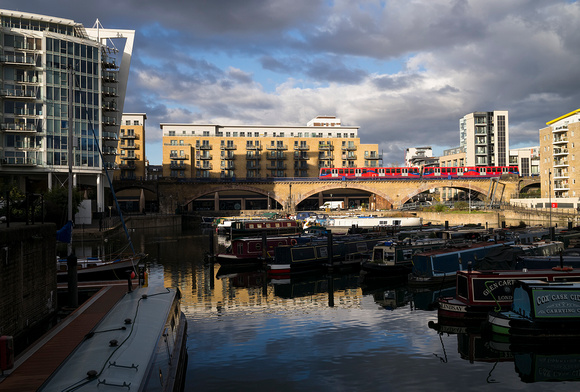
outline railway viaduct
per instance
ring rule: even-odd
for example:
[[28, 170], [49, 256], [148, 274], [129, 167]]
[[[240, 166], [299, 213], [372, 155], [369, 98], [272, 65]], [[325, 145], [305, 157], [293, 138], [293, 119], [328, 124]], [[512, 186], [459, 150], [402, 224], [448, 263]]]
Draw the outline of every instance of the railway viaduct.
[[[191, 210], [192, 202], [201, 198], [215, 201], [215, 210], [219, 210], [220, 193], [241, 193], [260, 197], [275, 201], [286, 211], [295, 211], [297, 205], [309, 198], [318, 198], [319, 204], [331, 198], [345, 192], [365, 193], [369, 195], [369, 208], [374, 209], [397, 209], [416, 195], [434, 188], [453, 188], [466, 191], [477, 192], [484, 201], [508, 201], [513, 195], [517, 195], [525, 186], [539, 183], [539, 177], [531, 179], [512, 178], [508, 179], [451, 179], [407, 180], [363, 180], [341, 179], [333, 180], [303, 179], [296, 178], [278, 181], [243, 181], [181, 182], [168, 179], [162, 179], [154, 181], [122, 181], [114, 184], [117, 193], [133, 188], [142, 189], [157, 198], [160, 212], [171, 213], [178, 207], [187, 210]], [[246, 209], [244, 198], [241, 198], [240, 210]]]

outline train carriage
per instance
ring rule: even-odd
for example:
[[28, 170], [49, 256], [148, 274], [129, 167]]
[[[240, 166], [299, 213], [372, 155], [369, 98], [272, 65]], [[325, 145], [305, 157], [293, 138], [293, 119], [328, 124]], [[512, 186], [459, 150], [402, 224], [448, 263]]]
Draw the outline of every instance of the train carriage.
[[487, 178], [500, 177], [504, 175], [510, 174], [519, 176], [519, 171], [517, 166], [474, 166], [470, 167], [377, 167], [355, 168], [320, 168], [319, 179], [334, 179], [338, 180], [349, 179], [443, 179], [468, 178]]

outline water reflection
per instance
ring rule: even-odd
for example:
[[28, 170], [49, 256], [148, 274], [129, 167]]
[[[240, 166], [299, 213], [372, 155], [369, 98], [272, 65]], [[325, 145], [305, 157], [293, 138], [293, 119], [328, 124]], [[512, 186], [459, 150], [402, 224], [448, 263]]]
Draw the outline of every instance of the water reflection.
[[[508, 337], [486, 333], [484, 326], [462, 325], [458, 322], [453, 325], [430, 322], [429, 327], [438, 331], [440, 335], [457, 335], [457, 348], [460, 358], [472, 364], [476, 362], [493, 364], [486, 381], [488, 383], [495, 383], [500, 382], [494, 375], [494, 370], [499, 363], [508, 362], [513, 364], [515, 372], [523, 382], [528, 383], [563, 381], [580, 381], [580, 340], [552, 340], [544, 338], [535, 338], [527, 342], [511, 342]], [[442, 341], [442, 350], [447, 355], [447, 351]]]
[[[149, 254], [150, 284], [160, 284], [179, 288], [183, 294], [182, 307], [188, 318], [188, 348], [189, 358], [186, 390], [240, 391], [353, 390], [384, 391], [397, 390], [497, 390], [498, 386], [503, 390], [521, 390], [527, 380], [514, 370], [516, 354], [502, 353], [499, 348], [469, 335], [473, 331], [434, 329], [427, 325], [439, 324], [433, 305], [438, 295], [453, 295], [454, 288], [413, 291], [405, 285], [392, 285], [386, 281], [362, 281], [358, 273], [308, 275], [286, 279], [271, 280], [264, 269], [238, 269], [207, 262], [209, 235], [198, 232], [166, 231], [152, 230], [133, 233], [135, 244]], [[523, 375], [547, 370], [536, 370], [536, 365], [548, 362], [522, 353], [522, 360], [516, 364]], [[574, 390], [579, 386], [573, 382], [550, 383], [550, 389]], [[551, 358], [575, 371], [572, 358]], [[538, 382], [525, 385], [526, 390], [545, 390], [545, 383]], [[216, 242], [216, 248], [225, 246]]]

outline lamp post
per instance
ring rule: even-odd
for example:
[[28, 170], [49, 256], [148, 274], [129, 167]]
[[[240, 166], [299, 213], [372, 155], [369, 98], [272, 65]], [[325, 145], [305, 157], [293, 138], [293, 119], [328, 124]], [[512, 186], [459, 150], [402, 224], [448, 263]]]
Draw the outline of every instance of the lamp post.
[[468, 182], [469, 186], [469, 191], [468, 195], [469, 203], [469, 214], [471, 211], [471, 193], [470, 182]]
[[552, 235], [552, 212], [551, 193], [551, 170], [549, 170], [549, 214], [549, 225], [550, 235], [550, 239], [553, 240]]
[[270, 195], [269, 197], [270, 192], [267, 192], [267, 209], [270, 210]]

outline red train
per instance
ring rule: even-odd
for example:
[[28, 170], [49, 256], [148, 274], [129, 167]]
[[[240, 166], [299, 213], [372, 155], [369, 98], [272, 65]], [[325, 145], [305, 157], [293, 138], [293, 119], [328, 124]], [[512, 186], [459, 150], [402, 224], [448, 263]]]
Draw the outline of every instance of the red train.
[[354, 168], [320, 168], [319, 179], [421, 179], [423, 178], [428, 179], [477, 178], [485, 178], [500, 177], [507, 174], [514, 174], [519, 176], [519, 171], [518, 166], [479, 166], [475, 167], [376, 167]]

